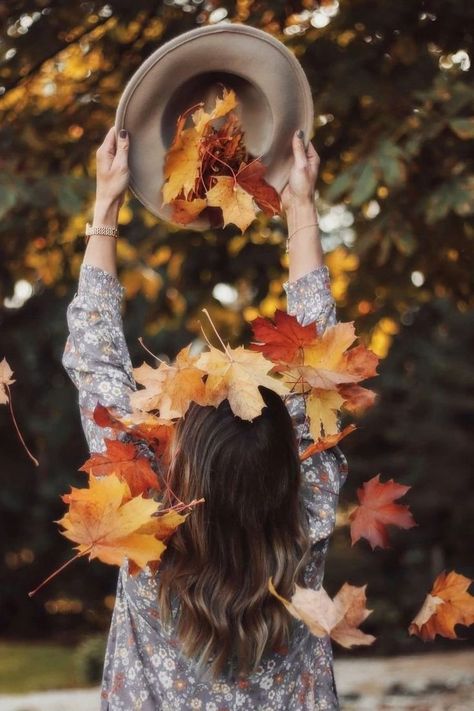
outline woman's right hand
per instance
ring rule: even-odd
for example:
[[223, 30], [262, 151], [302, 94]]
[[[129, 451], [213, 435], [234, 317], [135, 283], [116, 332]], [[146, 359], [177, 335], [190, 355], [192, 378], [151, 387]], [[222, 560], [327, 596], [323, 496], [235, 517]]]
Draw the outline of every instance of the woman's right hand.
[[314, 200], [315, 184], [318, 174], [320, 161], [319, 156], [310, 140], [306, 152], [304, 146], [304, 136], [300, 138], [297, 131], [293, 135], [292, 142], [293, 154], [294, 160], [290, 172], [288, 181], [281, 193], [281, 202], [286, 213], [292, 205], [314, 205]]
[[105, 204], [109, 203], [115, 205], [119, 208], [123, 202], [129, 181], [128, 153], [129, 145], [128, 131], [125, 136], [121, 135], [124, 128], [116, 138], [116, 129], [113, 125], [107, 133], [103, 142], [97, 150], [96, 155], [97, 176], [96, 195], [96, 201]]

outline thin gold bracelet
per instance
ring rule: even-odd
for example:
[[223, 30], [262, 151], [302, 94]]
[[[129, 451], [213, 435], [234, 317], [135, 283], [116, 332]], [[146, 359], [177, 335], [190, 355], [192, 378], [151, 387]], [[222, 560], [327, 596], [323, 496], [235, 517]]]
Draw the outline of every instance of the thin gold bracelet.
[[286, 242], [286, 253], [290, 252], [289, 251], [289, 244], [290, 240], [297, 231], [304, 228], [314, 226], [319, 226], [319, 220], [318, 222], [307, 224], [309, 225], [304, 225], [294, 230], [291, 235], [288, 235]]

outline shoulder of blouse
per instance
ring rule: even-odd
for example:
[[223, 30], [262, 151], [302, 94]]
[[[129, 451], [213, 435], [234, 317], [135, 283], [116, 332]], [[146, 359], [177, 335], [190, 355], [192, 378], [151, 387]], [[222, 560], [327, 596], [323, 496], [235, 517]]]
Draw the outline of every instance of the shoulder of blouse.
[[120, 283], [117, 277], [111, 273], [97, 266], [86, 263], [82, 263], [80, 270], [77, 291], [77, 295], [84, 298], [92, 304], [115, 311], [120, 309], [125, 293], [125, 289]]

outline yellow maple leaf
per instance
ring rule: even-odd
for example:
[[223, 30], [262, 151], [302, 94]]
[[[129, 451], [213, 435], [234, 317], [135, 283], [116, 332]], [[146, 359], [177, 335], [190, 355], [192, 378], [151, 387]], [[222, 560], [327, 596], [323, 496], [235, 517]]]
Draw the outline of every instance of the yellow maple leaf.
[[197, 131], [193, 126], [178, 134], [176, 142], [167, 153], [164, 166], [164, 177], [167, 179], [162, 189], [163, 197], [162, 206], [175, 198], [183, 189], [185, 198], [189, 192], [194, 189], [195, 182], [199, 174], [201, 162], [200, 149], [201, 133]]
[[290, 390], [281, 380], [267, 374], [274, 364], [266, 359], [260, 352], [246, 350], [242, 345], [234, 349], [227, 344], [225, 352], [209, 345], [210, 351], [200, 354], [196, 365], [209, 374], [206, 383], [206, 403], [218, 406], [223, 399], [228, 398], [232, 411], [243, 420], [252, 420], [260, 414], [265, 403], [258, 389], [259, 386], [265, 386], [274, 390], [281, 395], [287, 394]]
[[208, 205], [222, 208], [224, 226], [230, 223], [237, 225], [243, 233], [255, 218], [256, 216], [252, 195], [246, 191], [230, 176], [217, 176], [215, 185], [211, 189], [207, 191], [207, 197]]
[[310, 419], [310, 434], [316, 442], [321, 436], [321, 426], [323, 429], [323, 433], [325, 436], [338, 433], [337, 418], [337, 412], [341, 407], [344, 400], [338, 392], [334, 390], [314, 389], [311, 390], [306, 402], [306, 413]]
[[209, 121], [211, 121], [221, 117], [237, 106], [237, 98], [235, 92], [231, 89], [229, 90], [225, 87], [223, 87], [223, 97], [216, 97], [216, 103], [210, 114], [206, 112], [201, 107], [192, 114], [192, 119], [198, 132], [202, 134], [206, 128]]
[[[211, 113], [207, 113], [201, 108], [195, 111], [192, 115], [194, 126], [184, 129], [185, 118], [178, 121], [178, 128], [173, 142], [166, 154], [164, 169], [165, 184], [163, 186], [163, 197], [162, 206], [170, 202], [179, 195], [182, 189], [186, 198], [189, 192], [193, 190], [201, 167], [201, 140], [208, 127], [209, 122], [224, 115], [237, 105], [237, 99], [234, 91], [224, 88], [223, 97], [217, 98], [215, 106]], [[179, 210], [184, 207], [190, 222], [195, 216], [190, 211], [189, 207], [179, 203], [174, 210]], [[194, 211], [201, 211], [206, 206], [201, 203], [198, 210], [198, 205], [194, 203]]]
[[97, 558], [106, 563], [120, 566], [128, 557], [142, 570], [149, 561], [159, 560], [166, 547], [164, 543], [154, 536], [152, 515], [159, 510], [159, 503], [141, 496], [132, 497], [127, 483], [114, 474], [102, 478], [89, 475], [89, 487], [80, 489], [71, 487], [71, 493], [62, 497], [69, 506], [68, 512], [56, 522], [63, 526], [62, 535], [78, 544], [75, 548], [81, 553], [89, 552], [89, 559]]

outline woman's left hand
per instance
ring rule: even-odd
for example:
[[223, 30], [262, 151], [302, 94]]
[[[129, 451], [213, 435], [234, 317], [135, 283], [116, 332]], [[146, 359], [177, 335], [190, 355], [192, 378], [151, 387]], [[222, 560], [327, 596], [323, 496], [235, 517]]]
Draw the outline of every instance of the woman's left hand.
[[[129, 145], [129, 133], [122, 129], [117, 139], [115, 126], [111, 126], [103, 142], [96, 152], [97, 177], [96, 194], [96, 202], [103, 204], [112, 204], [119, 208], [123, 202], [129, 181], [128, 153]], [[125, 131], [125, 136], [121, 135]]]

